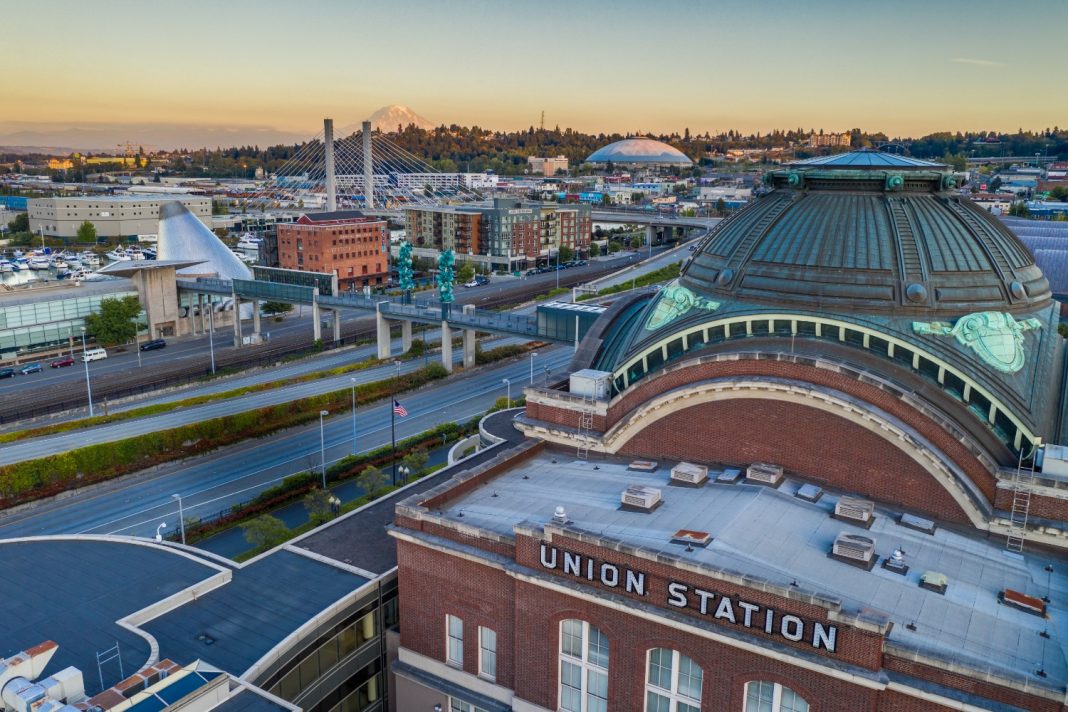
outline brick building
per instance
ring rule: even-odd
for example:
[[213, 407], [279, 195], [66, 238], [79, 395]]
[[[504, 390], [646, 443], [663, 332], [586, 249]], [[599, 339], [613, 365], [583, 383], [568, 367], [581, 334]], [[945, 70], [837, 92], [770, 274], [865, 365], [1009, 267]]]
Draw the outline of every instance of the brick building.
[[497, 710], [783, 712], [954, 710], [1067, 710], [1068, 641], [1062, 633], [1068, 589], [1068, 459], [1048, 443], [1065, 442], [1064, 349], [1048, 284], [1026, 249], [1001, 224], [955, 194], [956, 177], [939, 164], [863, 151], [792, 164], [767, 176], [772, 190], [710, 236], [671, 286], [617, 300], [589, 331], [575, 356], [570, 387], [526, 388], [526, 406], [514, 423], [528, 438], [482, 466], [398, 505], [395, 517], [401, 616], [396, 685], [397, 709]]
[[278, 254], [279, 266], [284, 268], [337, 274], [340, 290], [352, 290], [387, 282], [389, 274], [389, 236], [386, 221], [365, 216], [358, 210], [303, 214], [295, 223], [277, 225]]

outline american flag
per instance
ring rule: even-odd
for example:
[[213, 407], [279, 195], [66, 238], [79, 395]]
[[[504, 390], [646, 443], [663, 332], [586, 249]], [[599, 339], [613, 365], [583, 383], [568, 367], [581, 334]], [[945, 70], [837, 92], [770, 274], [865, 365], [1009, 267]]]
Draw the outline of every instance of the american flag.
[[404, 417], [408, 416], [408, 412], [395, 398], [393, 401], [393, 413], [400, 417]]

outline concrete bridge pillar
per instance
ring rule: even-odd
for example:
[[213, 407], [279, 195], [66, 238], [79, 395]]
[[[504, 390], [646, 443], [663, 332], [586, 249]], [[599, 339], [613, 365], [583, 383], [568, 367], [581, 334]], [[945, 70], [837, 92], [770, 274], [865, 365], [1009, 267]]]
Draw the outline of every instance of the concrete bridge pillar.
[[261, 333], [261, 302], [257, 299], [252, 300], [253, 312], [253, 332], [254, 338], [258, 340], [259, 336]]
[[242, 337], [241, 316], [240, 312], [241, 302], [239, 297], [234, 293], [232, 293], [233, 301], [233, 317], [234, 339], [234, 344], [235, 348], [240, 348], [242, 344]]
[[410, 351], [412, 344], [413, 322], [405, 320], [401, 322], [401, 329], [402, 353], [406, 353]]
[[646, 228], [646, 238], [645, 242], [647, 247], [651, 247], [654, 243], [656, 236], [656, 228], [652, 225], [648, 225]]
[[[474, 367], [475, 363], [476, 349], [476, 331], [472, 329], [463, 329], [463, 366], [465, 369]], [[473, 315], [475, 309], [474, 305], [463, 305], [463, 313]]]
[[441, 326], [441, 344], [442, 362], [448, 373], [453, 373], [452, 345], [452, 331], [448, 321], [442, 319]]
[[391, 348], [390, 325], [389, 320], [383, 316], [380, 309], [381, 303], [376, 306], [376, 328], [377, 350], [377, 359], [382, 360], [390, 359], [391, 354]]
[[333, 339], [335, 343], [341, 342], [341, 312], [337, 309], [332, 310], [333, 320]]
[[313, 287], [312, 313], [313, 329], [313, 340], [317, 342], [321, 340], [322, 336], [321, 329], [321, 314], [318, 302], [318, 298], [319, 292], [318, 287]]
[[202, 334], [206, 333], [207, 316], [205, 312], [204, 299], [204, 294], [198, 292], [197, 297], [197, 310], [199, 317], [199, 333]]

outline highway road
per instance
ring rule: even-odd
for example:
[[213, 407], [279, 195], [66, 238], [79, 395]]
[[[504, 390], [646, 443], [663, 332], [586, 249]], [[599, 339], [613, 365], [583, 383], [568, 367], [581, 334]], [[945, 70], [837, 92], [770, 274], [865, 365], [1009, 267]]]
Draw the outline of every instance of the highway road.
[[[330, 378], [326, 378], [175, 410], [169, 412], [48, 436], [18, 441], [0, 446], [0, 465], [39, 458], [77, 448], [124, 439], [256, 409], [271, 406], [350, 387], [354, 378], [358, 385], [388, 378], [395, 374], [416, 371], [424, 365], [424, 358], [396, 362], [397, 366], [386, 364]], [[526, 343], [526, 339], [517, 337], [493, 340], [492, 345]], [[454, 364], [462, 361], [462, 350], [456, 349], [453, 353]], [[347, 363], [353, 363], [361, 359], [354, 351]], [[194, 393], [182, 393], [179, 398], [190, 398]], [[236, 387], [233, 383], [226, 383], [225, 390]], [[211, 384], [217, 389], [222, 384]]]
[[[158, 525], [165, 521], [170, 530], [177, 525], [177, 504], [171, 495], [180, 493], [186, 517], [200, 517], [214, 514], [246, 500], [289, 475], [318, 467], [321, 458], [318, 423], [228, 448], [192, 460], [168, 465], [153, 473], [113, 482], [91, 493], [79, 494], [15, 514], [0, 517], [0, 538], [61, 533], [111, 533], [154, 537]], [[529, 359], [522, 359], [458, 376], [434, 386], [397, 398], [409, 410], [409, 417], [397, 419], [397, 440], [422, 432], [442, 422], [462, 422], [483, 412], [505, 393], [504, 378], [512, 380], [512, 397], [518, 397], [529, 378]], [[363, 452], [390, 442], [390, 416], [388, 400], [357, 411], [357, 449]], [[327, 463], [335, 461], [353, 451], [351, 412], [342, 412], [327, 419], [324, 430]], [[567, 347], [554, 347], [539, 355], [537, 363], [559, 373], [565, 368], [573, 352]]]

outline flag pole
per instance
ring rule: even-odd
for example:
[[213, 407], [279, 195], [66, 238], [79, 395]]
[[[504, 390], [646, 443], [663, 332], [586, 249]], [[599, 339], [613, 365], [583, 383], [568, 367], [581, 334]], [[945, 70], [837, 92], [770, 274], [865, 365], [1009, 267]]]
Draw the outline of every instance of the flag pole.
[[395, 396], [391, 396], [390, 410], [391, 414], [391, 449], [392, 471], [392, 485], [396, 486], [396, 475], [397, 471], [396, 454], [395, 427], [395, 420], [396, 414], [395, 409], [396, 403]]

